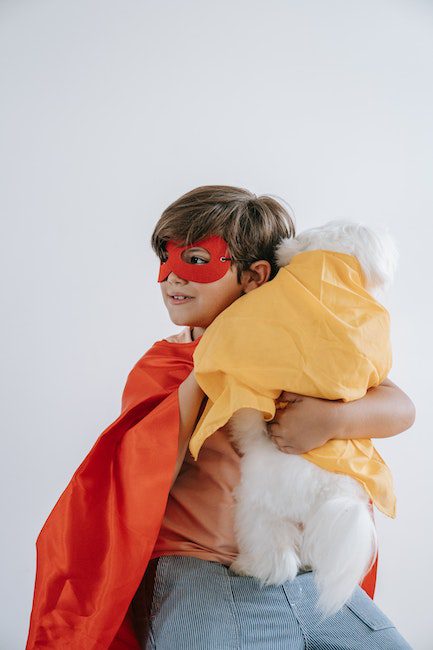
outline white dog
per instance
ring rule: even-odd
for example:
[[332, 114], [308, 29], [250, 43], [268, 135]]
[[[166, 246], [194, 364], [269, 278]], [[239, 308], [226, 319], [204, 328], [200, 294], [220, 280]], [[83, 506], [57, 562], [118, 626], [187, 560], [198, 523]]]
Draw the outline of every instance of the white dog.
[[[235, 532], [240, 553], [230, 567], [235, 573], [256, 576], [263, 584], [279, 584], [295, 578], [300, 567], [313, 570], [319, 593], [318, 607], [325, 617], [336, 613], [350, 597], [353, 591], [373, 565], [377, 552], [377, 538], [368, 495], [360, 483], [352, 477], [325, 470], [302, 457], [281, 452], [269, 438], [262, 413], [254, 409], [244, 408], [237, 411], [228, 421], [228, 432], [241, 453], [241, 480], [234, 492], [236, 501], [235, 520]], [[286, 266], [296, 254], [307, 250], [322, 249], [354, 255], [360, 263], [364, 276], [364, 288], [371, 292], [385, 289], [391, 283], [398, 255], [395, 245], [387, 232], [376, 233], [364, 226], [345, 221], [332, 221], [322, 227], [311, 229], [292, 239], [283, 240], [277, 249], [278, 266]]]

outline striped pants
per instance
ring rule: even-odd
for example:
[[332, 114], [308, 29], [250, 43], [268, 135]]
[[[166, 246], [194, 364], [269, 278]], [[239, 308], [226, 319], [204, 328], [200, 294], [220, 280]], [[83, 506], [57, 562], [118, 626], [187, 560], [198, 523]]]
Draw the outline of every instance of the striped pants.
[[392, 622], [358, 585], [350, 600], [339, 612], [320, 623], [315, 608], [317, 592], [311, 571], [299, 574], [294, 581], [288, 581], [280, 586], [261, 586], [256, 578], [237, 575], [223, 564], [190, 556], [170, 555], [151, 560], [141, 587], [147, 595], [148, 611], [140, 612], [141, 624], [140, 638], [143, 650], [349, 650], [412, 650], [410, 646], [399, 633]]

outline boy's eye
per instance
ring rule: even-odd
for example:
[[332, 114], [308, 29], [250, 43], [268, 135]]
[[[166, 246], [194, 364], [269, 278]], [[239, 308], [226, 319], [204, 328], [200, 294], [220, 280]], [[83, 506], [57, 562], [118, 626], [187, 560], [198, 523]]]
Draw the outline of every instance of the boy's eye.
[[[209, 260], [206, 259], [196, 255], [190, 255], [183, 261], [185, 261], [189, 263], [196, 264], [196, 260], [198, 260], [197, 264], [207, 264]], [[161, 263], [165, 263], [169, 257], [166, 255], [160, 258]]]
[[184, 251], [181, 256], [184, 261], [191, 264], [206, 264], [210, 261], [203, 255], [197, 254], [195, 254], [189, 251]]
[[193, 256], [190, 257], [190, 262], [194, 264], [195, 263], [194, 260], [200, 260], [199, 264], [200, 263], [207, 263], [207, 260], [198, 256], [193, 255]]

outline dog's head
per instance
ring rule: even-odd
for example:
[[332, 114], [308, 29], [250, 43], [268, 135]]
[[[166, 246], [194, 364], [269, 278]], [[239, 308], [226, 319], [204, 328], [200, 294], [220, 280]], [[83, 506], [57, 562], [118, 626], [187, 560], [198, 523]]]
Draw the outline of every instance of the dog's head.
[[380, 228], [372, 229], [364, 225], [346, 220], [333, 220], [321, 226], [306, 230], [293, 238], [285, 238], [277, 246], [275, 255], [278, 266], [286, 266], [296, 254], [310, 250], [326, 250], [353, 255], [358, 259], [364, 276], [364, 286], [368, 291], [377, 290], [386, 290], [392, 283], [399, 255], [394, 241], [386, 229]]

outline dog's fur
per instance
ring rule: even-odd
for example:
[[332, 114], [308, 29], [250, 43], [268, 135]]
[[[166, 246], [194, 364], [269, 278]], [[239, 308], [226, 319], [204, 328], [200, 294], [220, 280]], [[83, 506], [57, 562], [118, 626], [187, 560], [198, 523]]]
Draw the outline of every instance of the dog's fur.
[[[277, 585], [295, 578], [300, 567], [312, 569], [319, 594], [318, 607], [324, 617], [332, 615], [341, 608], [374, 563], [377, 552], [377, 540], [375, 527], [370, 510], [368, 495], [360, 483], [352, 477], [324, 470], [300, 456], [281, 452], [268, 437], [266, 425], [261, 413], [255, 409], [243, 408], [234, 413], [227, 425], [229, 435], [241, 453], [241, 480], [235, 491], [235, 533], [240, 553], [230, 567], [235, 573], [255, 576], [264, 585]], [[308, 250], [322, 249], [354, 255], [359, 261], [364, 277], [364, 288], [372, 292], [384, 290], [391, 284], [398, 256], [395, 244], [386, 231], [374, 232], [363, 225], [345, 221], [332, 221], [323, 226], [305, 231], [295, 238], [283, 240], [277, 249], [278, 266], [286, 266], [295, 254]]]

